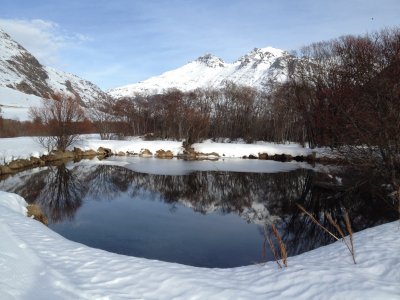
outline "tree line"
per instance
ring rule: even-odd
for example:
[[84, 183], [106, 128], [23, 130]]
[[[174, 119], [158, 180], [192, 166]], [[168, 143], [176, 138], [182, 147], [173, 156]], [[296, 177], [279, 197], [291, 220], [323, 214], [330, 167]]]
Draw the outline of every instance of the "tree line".
[[[343, 145], [379, 145], [385, 140], [393, 146], [399, 147], [397, 137], [400, 121], [399, 81], [400, 67], [400, 29], [388, 29], [362, 36], [346, 36], [328, 41], [311, 44], [289, 58], [286, 67], [288, 76], [285, 82], [270, 81], [265, 83], [265, 88], [261, 90], [228, 82], [221, 89], [199, 89], [188, 92], [172, 89], [158, 95], [140, 95], [111, 100], [96, 104], [96, 113], [93, 118], [99, 123], [98, 130], [105, 133], [109, 131], [122, 135], [150, 135], [160, 138], [185, 139], [190, 142], [198, 141], [205, 138], [225, 138], [236, 139], [241, 138], [247, 141], [262, 140], [277, 142], [294, 141], [314, 147], [320, 146], [337, 147]], [[110, 123], [118, 123], [112, 129]]]
[[97, 117], [98, 125], [116, 122], [120, 125], [112, 130], [120, 135], [150, 135], [158, 138], [185, 139], [188, 144], [208, 138], [225, 138], [236, 139], [241, 138], [247, 141], [262, 140], [280, 143], [290, 141], [307, 144], [311, 147], [330, 147], [342, 153], [352, 163], [376, 168], [397, 188], [400, 184], [400, 28], [393, 28], [358, 36], [350, 35], [327, 41], [314, 43], [293, 54], [286, 62], [287, 80], [281, 82], [272, 80], [265, 83], [265, 88], [261, 90], [228, 82], [220, 89], [207, 89], [184, 92], [174, 89], [160, 95], [145, 96], [141, 95], [100, 104], [97, 111], [101, 111], [103, 119]]
[[266, 94], [254, 88], [246, 86], [239, 86], [228, 81], [222, 89], [199, 89], [188, 92], [183, 92], [177, 89], [171, 89], [162, 94], [143, 96], [127, 97], [97, 104], [95, 115], [98, 125], [98, 130], [106, 136], [107, 131], [111, 131], [119, 135], [146, 135], [156, 138], [186, 140], [189, 144], [208, 138], [225, 138], [236, 139], [241, 138], [248, 141], [259, 140], [274, 140], [272, 133], [266, 125], [270, 116], [269, 109], [266, 105]]
[[[4, 118], [0, 114], [0, 138], [8, 138], [24, 136], [45, 136], [51, 134], [50, 125], [43, 122], [39, 119], [35, 119], [22, 121], [13, 119]], [[96, 127], [95, 122], [85, 117], [84, 119], [73, 124], [74, 132], [81, 134], [87, 134], [96, 132]]]
[[319, 146], [328, 146], [342, 153], [350, 162], [359, 166], [363, 165], [372, 167], [386, 177], [397, 190], [393, 192], [400, 198], [400, 45], [400, 28], [388, 29], [362, 36], [346, 36], [326, 42], [316, 43], [302, 49], [298, 60], [293, 61], [288, 70], [288, 80], [274, 87], [273, 97], [274, 101], [291, 110], [281, 118], [288, 117], [283, 123], [290, 127], [292, 116], [300, 116], [305, 139], [312, 147]]
[[[17, 128], [42, 135], [58, 135], [61, 130], [72, 133], [98, 131], [104, 139], [113, 136], [142, 135], [153, 138], [185, 140], [187, 144], [211, 138], [243, 139], [248, 142], [259, 140], [278, 142], [294, 141], [314, 147], [323, 146], [337, 149], [364, 161], [384, 162], [394, 173], [399, 172], [400, 160], [400, 64], [400, 28], [394, 28], [359, 36], [346, 36], [331, 40], [312, 44], [289, 57], [286, 62], [287, 79], [283, 82], [271, 80], [261, 90], [228, 82], [220, 89], [199, 89], [188, 92], [171, 89], [162, 94], [146, 95], [98, 101], [90, 108], [86, 108], [86, 118], [81, 110], [74, 110], [76, 116], [60, 122], [64, 116], [50, 113], [53, 108], [44, 102], [42, 109], [31, 110], [32, 123], [18, 123], [8, 120], [0, 120], [0, 136]], [[70, 99], [67, 107], [73, 108], [81, 104], [78, 99], [74, 102]], [[60, 103], [64, 97], [55, 95], [52, 103]]]
[[[111, 98], [93, 103], [91, 108], [87, 107], [74, 122], [87, 124], [74, 131], [98, 131], [104, 139], [114, 135], [120, 136], [131, 135], [145, 135], [157, 138], [186, 140], [190, 143], [209, 138], [243, 139], [249, 142], [256, 140], [279, 142], [293, 141], [304, 144], [308, 143], [311, 147], [324, 146], [336, 147], [349, 144], [364, 145], [379, 145], [384, 140], [392, 146], [399, 147], [396, 137], [400, 122], [399, 111], [400, 30], [397, 28], [384, 30], [363, 36], [346, 36], [333, 40], [311, 44], [288, 58], [286, 63], [287, 79], [283, 82], [274, 81], [266, 82], [263, 90], [228, 82], [220, 89], [199, 89], [188, 92], [183, 92], [177, 89], [171, 89], [162, 94], [152, 95], [139, 95], [117, 99]], [[33, 112], [31, 122], [21, 122], [3, 119], [0, 114], [1, 136], [13, 136], [25, 134], [46, 134], [46, 124], [54, 129], [54, 124], [50, 124], [50, 119], [57, 120], [62, 116], [48, 116], [49, 105], [45, 101], [42, 108]], [[60, 103], [61, 95], [52, 95], [56, 103]], [[74, 105], [82, 105], [78, 99]]]

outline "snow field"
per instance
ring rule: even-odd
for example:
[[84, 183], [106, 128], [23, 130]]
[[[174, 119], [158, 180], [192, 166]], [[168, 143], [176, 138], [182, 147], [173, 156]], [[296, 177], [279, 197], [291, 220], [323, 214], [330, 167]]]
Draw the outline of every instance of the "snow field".
[[29, 95], [8, 87], [0, 86], [0, 106], [2, 113], [3, 118], [24, 121], [30, 120], [29, 113], [29, 108], [32, 106], [40, 106], [42, 98], [38, 97], [34, 95]]
[[0, 192], [0, 237], [2, 241], [0, 245], [0, 299], [7, 299], [400, 299], [400, 257], [399, 222], [390, 223], [365, 230], [354, 235], [357, 265], [352, 264], [351, 256], [343, 243], [339, 242], [288, 259], [288, 268], [279, 270], [275, 262], [230, 269], [215, 269], [197, 268], [176, 264], [119, 255], [88, 247], [65, 239], [35, 220], [25, 217], [25, 204], [19, 195]]

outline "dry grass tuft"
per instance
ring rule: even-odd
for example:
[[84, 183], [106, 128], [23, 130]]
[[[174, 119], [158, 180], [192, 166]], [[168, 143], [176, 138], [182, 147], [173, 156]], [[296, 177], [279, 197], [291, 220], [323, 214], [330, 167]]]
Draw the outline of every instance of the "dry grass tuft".
[[[333, 233], [327, 228], [321, 224], [318, 220], [316, 220], [312, 214], [307, 211], [304, 207], [299, 204], [297, 204], [300, 210], [301, 210], [310, 217], [312, 221], [316, 224], [335, 239], [337, 240], [341, 240], [344, 242], [352, 257], [354, 264], [356, 264], [354, 247], [353, 240], [353, 232], [351, 226], [350, 218], [347, 212], [344, 215], [345, 230], [341, 226], [335, 219], [334, 221], [332, 217], [329, 213], [325, 213], [325, 217], [329, 222], [337, 231], [341, 237], [341, 239]], [[348, 238], [346, 238], [345, 229], [347, 230]]]
[[340, 239], [325, 227], [317, 220], [316, 220], [312, 214], [307, 211], [304, 207], [299, 204], [296, 205], [301, 209], [299, 210], [301, 210], [310, 217], [311, 220], [321, 228], [327, 233], [333, 237], [334, 239], [338, 240]]
[[[273, 224], [272, 223], [270, 231], [265, 235], [264, 245], [264, 249], [267, 248], [265, 247], [266, 241], [267, 241], [275, 260], [280, 268], [289, 266], [288, 265], [288, 257], [285, 245], [275, 225]], [[271, 236], [274, 236], [278, 244], [278, 247], [276, 248]], [[265, 250], [264, 250], [263, 251], [263, 256], [265, 256]], [[279, 249], [279, 254], [278, 252]]]
[[36, 220], [42, 223], [47, 226], [49, 222], [47, 217], [43, 212], [39, 206], [35, 204], [29, 204], [27, 207], [27, 215], [28, 217], [32, 217]]

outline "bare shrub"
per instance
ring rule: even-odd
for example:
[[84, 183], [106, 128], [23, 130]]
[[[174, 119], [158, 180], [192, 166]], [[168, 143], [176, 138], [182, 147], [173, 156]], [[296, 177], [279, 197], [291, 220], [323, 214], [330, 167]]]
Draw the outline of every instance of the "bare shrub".
[[49, 151], [56, 150], [65, 151], [67, 147], [73, 144], [79, 136], [78, 127], [78, 122], [84, 121], [84, 113], [78, 98], [60, 94], [53, 94], [49, 100], [42, 100], [42, 105], [39, 107], [31, 107], [29, 112], [32, 119], [35, 120], [40, 120], [47, 129], [47, 135], [37, 138], [38, 142]]

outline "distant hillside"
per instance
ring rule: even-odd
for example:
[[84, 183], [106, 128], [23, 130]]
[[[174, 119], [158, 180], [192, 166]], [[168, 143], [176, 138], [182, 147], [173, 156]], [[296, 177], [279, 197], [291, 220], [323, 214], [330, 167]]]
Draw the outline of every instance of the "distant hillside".
[[80, 98], [83, 107], [91, 107], [91, 102], [105, 99], [109, 96], [94, 84], [75, 75], [61, 71], [48, 67], [42, 66], [35, 57], [14, 40], [6, 33], [0, 29], [0, 106], [2, 109], [4, 117], [16, 118], [23, 119], [27, 119], [27, 106], [38, 104], [41, 98], [49, 98], [50, 94], [57, 92], [72, 94]]

